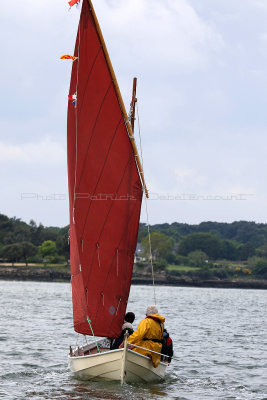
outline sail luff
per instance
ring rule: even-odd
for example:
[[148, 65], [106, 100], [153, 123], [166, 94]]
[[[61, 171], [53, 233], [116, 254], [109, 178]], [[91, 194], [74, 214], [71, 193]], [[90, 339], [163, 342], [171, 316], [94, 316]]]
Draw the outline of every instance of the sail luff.
[[93, 5], [91, 0], [88, 0], [89, 5], [95, 24], [99, 39], [102, 45], [103, 50], [112, 79], [117, 97], [120, 105], [124, 120], [128, 133], [133, 150], [137, 166], [141, 181], [147, 198], [149, 197], [148, 190], [145, 182], [143, 168], [140, 159], [135, 141], [131, 123], [129, 120], [119, 87], [116, 77], [109, 55], [104, 39]]

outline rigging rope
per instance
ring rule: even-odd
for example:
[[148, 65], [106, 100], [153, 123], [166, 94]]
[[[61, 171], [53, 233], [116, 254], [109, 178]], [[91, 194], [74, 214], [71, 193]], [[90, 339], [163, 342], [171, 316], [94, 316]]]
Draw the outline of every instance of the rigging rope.
[[79, 333], [77, 333], [76, 340], [76, 349], [78, 347], [79, 335]]
[[[152, 256], [152, 249], [151, 242], [150, 227], [148, 213], [148, 206], [147, 201], [148, 201], [146, 196], [144, 196], [145, 198], [145, 203], [146, 217], [148, 234], [149, 248], [149, 253], [150, 263], [151, 267], [152, 277], [154, 303], [156, 306], [156, 292], [155, 287], [154, 268]], [[139, 142], [140, 146], [141, 162], [143, 171], [144, 171], [143, 162], [142, 144], [141, 139], [141, 132], [139, 114], [138, 106], [138, 102], [136, 102], [137, 117], [138, 125]]]
[[91, 330], [94, 341], [95, 341], [98, 352], [100, 353], [100, 352], [97, 341], [94, 334], [91, 323], [91, 319], [90, 321], [89, 317], [87, 317], [87, 320]]
[[180, 359], [177, 359], [179, 358], [173, 356], [169, 356], [166, 354], [161, 353], [153, 351], [153, 350], [139, 346], [135, 344], [127, 343], [127, 346], [129, 346], [130, 351], [132, 346], [135, 348], [138, 348], [146, 351], [152, 353], [168, 358], [170, 358], [176, 361], [180, 361]]

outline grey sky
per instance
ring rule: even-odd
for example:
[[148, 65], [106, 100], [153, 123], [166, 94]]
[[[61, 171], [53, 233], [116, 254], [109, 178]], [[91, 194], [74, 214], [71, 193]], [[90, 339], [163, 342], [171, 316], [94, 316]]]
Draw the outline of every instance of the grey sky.
[[[262, 0], [96, 0], [95, 7], [127, 108], [130, 100], [133, 75], [138, 77], [138, 97], [146, 181], [152, 197], [148, 204], [150, 223], [175, 222], [197, 223], [205, 220], [230, 221], [243, 219], [266, 223], [265, 211], [267, 195], [266, 183], [267, 75], [267, 2]], [[47, 225], [66, 225], [68, 221], [66, 155], [66, 112], [71, 62], [59, 60], [61, 54], [73, 52], [79, 13], [75, 8], [68, 12], [67, 1], [37, 0], [14, 1], [2, 3], [0, 18], [2, 60], [1, 65], [0, 152], [1, 184], [0, 212], [28, 221], [32, 218]], [[141, 220], [146, 221], [143, 213]]]

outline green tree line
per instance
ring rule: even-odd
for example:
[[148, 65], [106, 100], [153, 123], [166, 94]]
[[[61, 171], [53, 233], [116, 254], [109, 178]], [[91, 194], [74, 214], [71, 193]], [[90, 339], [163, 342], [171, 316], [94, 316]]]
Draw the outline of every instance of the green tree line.
[[61, 263], [68, 262], [69, 258], [69, 250], [68, 235], [69, 227], [67, 226], [63, 228], [53, 227], [45, 227], [41, 224], [37, 225], [32, 219], [28, 224], [15, 217], [10, 218], [0, 213], [0, 257], [2, 261], [15, 262], [25, 262], [26, 264], [29, 262], [41, 263], [45, 262], [56, 263]]
[[[174, 266], [180, 266], [185, 267], [196, 276], [194, 270], [187, 267], [192, 267], [202, 270], [196, 275], [208, 278], [214, 276], [220, 278], [226, 277], [226, 275], [233, 277], [238, 277], [238, 274], [252, 274], [262, 278], [267, 278], [267, 242], [257, 248], [250, 242], [244, 243], [240, 243], [234, 240], [226, 239], [221, 239], [214, 234], [201, 232], [188, 234], [177, 241], [173, 237], [157, 232], [152, 232], [150, 236], [144, 236], [141, 240], [141, 250], [139, 250], [138, 261], [140, 267], [140, 261], [145, 264], [151, 257], [157, 270], [163, 270], [171, 264], [173, 273], [179, 275], [179, 269]], [[241, 266], [237, 265], [237, 261]]]
[[[242, 244], [251, 243], [256, 248], [257, 248], [263, 245], [267, 242], [267, 224], [251, 222], [249, 221], [237, 221], [232, 223], [207, 222], [203, 222], [197, 225], [190, 225], [188, 224], [175, 222], [171, 224], [166, 223], [153, 225], [149, 228], [151, 232], [158, 232], [164, 234], [177, 242], [189, 234], [198, 233], [211, 233], [219, 239], [228, 239]], [[141, 223], [139, 229], [139, 241], [148, 234], [146, 224]]]
[[[192, 225], [176, 222], [171, 224], [165, 223], [150, 226], [152, 258], [163, 267], [170, 264], [179, 265], [187, 263], [197, 266], [204, 265], [208, 262], [219, 260], [227, 260], [244, 262], [253, 258], [261, 262], [259, 270], [264, 271], [264, 266], [267, 261], [267, 224], [259, 224], [247, 221], [238, 221], [231, 223], [203, 222], [197, 225]], [[32, 219], [28, 224], [15, 217], [10, 218], [0, 213], [0, 257], [2, 261], [17, 262], [46, 262], [61, 263], [69, 261], [69, 250], [68, 237], [69, 225], [62, 228], [56, 227], [45, 227], [41, 224], [37, 225]], [[144, 259], [148, 260], [150, 256], [150, 245], [148, 237], [146, 224], [140, 223], [138, 240], [142, 246]]]

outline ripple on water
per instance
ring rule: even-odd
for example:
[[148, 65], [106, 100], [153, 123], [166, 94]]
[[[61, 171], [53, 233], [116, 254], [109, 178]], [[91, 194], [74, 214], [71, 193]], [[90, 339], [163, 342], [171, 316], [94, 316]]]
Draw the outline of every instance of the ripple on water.
[[[166, 325], [174, 341], [175, 355], [179, 361], [172, 361], [165, 380], [156, 384], [132, 384], [121, 387], [119, 383], [78, 381], [68, 370], [67, 360], [68, 346], [75, 344], [76, 337], [73, 333], [71, 295], [70, 285], [60, 283], [0, 282], [0, 292], [2, 296], [0, 311], [1, 324], [6, 328], [0, 337], [1, 349], [0, 371], [1, 387], [0, 397], [11, 400], [75, 399], [79, 400], [104, 399], [124, 400], [133, 398], [137, 400], [165, 399], [188, 400], [228, 400], [232, 399], [253, 400], [267, 400], [267, 392], [264, 371], [267, 364], [266, 351], [267, 344], [262, 327], [266, 320], [267, 300], [265, 291], [185, 288], [161, 287], [157, 289], [160, 300], [159, 309], [166, 318]], [[135, 286], [131, 290], [128, 308], [136, 313], [136, 323], [143, 317], [145, 304], [151, 304], [152, 288]], [[9, 315], [4, 312], [6, 308], [14, 311]]]

